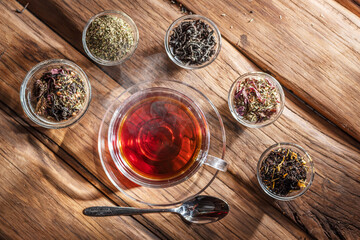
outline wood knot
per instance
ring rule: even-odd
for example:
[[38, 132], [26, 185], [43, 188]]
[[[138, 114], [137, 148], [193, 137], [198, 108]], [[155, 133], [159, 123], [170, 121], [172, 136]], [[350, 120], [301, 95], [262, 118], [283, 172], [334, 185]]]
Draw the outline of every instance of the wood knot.
[[240, 41], [242, 45], [243, 46], [247, 45], [248, 41], [247, 40], [247, 35], [243, 34], [240, 36]]

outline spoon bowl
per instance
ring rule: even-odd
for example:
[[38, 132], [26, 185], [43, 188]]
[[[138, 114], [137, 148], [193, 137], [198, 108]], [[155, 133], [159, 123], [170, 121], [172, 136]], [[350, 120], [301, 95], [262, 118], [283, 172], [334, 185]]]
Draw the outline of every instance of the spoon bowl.
[[215, 197], [209, 196], [205, 196], [201, 195], [203, 196], [198, 196], [190, 200], [183, 203], [180, 207], [176, 208], [176, 213], [178, 213], [182, 218], [188, 222], [202, 224], [218, 221], [223, 218], [228, 214], [229, 210], [229, 205], [223, 200]]
[[223, 200], [215, 197], [202, 195], [194, 198], [185, 202], [180, 206], [176, 208], [156, 209], [143, 209], [127, 207], [109, 207], [103, 206], [91, 207], [84, 209], [83, 213], [88, 216], [94, 216], [98, 217], [103, 216], [115, 216], [124, 215], [122, 216], [136, 215], [148, 213], [153, 213], [168, 212], [175, 213], [181, 216], [183, 220], [187, 222], [199, 224], [204, 224], [218, 221], [223, 218], [228, 214], [229, 210], [229, 205]]

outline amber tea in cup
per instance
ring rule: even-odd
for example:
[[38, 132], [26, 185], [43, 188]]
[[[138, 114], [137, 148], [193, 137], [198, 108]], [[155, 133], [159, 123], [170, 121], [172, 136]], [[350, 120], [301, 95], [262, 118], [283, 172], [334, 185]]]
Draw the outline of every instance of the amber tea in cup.
[[134, 182], [143, 185], [154, 187], [161, 187], [165, 185], [174, 185], [181, 181], [190, 177], [199, 168], [206, 158], [209, 146], [209, 130], [205, 116], [195, 103], [189, 98], [179, 92], [171, 89], [161, 88], [152, 88], [138, 92], [127, 99], [118, 109], [113, 116], [109, 134], [110, 148], [112, 157], [120, 171], [128, 178]]
[[176, 99], [172, 96], [158, 96], [154, 95], [142, 99], [129, 109], [119, 124], [118, 135], [118, 142], [121, 154], [124, 159], [131, 168], [138, 174], [151, 179], [167, 180], [175, 177], [190, 168], [194, 162], [200, 150], [202, 143], [202, 136], [205, 131], [205, 123], [202, 127], [194, 114], [186, 105], [186, 101]]

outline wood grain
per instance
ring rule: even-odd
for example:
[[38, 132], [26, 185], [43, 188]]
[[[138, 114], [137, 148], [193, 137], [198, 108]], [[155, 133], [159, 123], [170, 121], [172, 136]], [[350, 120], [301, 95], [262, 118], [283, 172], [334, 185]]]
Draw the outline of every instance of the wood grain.
[[[63, 40], [54, 34], [44, 25], [28, 13], [17, 15], [10, 10], [15, 6], [11, 3], [0, 5], [1, 10], [5, 14], [0, 18], [1, 23], [0, 32], [13, 33], [7, 36], [10, 41], [6, 52], [1, 60], [1, 76], [9, 76], [5, 78], [2, 77], [0, 83], [1, 88], [0, 95], [0, 100], [21, 115], [18, 92], [22, 77], [17, 77], [18, 74], [25, 75], [27, 69], [44, 58], [59, 57], [66, 57], [76, 62], [86, 70], [87, 74], [91, 77], [94, 96], [90, 109], [84, 118], [75, 126], [66, 129], [56, 130], [33, 129], [35, 135], [55, 151], [67, 152], [72, 156], [64, 159], [74, 165], [71, 161], [79, 161], [91, 173], [116, 193], [117, 197], [110, 196], [120, 205], [124, 205], [123, 196], [114, 189], [102, 170], [96, 148], [96, 138], [101, 116], [105, 111], [103, 107], [121, 87], [113, 81], [76, 51]], [[236, 200], [228, 199], [232, 209], [231, 214], [223, 221], [209, 225], [202, 226], [185, 224], [178, 216], [165, 214], [159, 215], [148, 215], [136, 218], [148, 228], [154, 228], [162, 233], [165, 238], [202, 239], [211, 237], [215, 239], [232, 238], [260, 238], [265, 235], [276, 239], [285, 238], [294, 239], [299, 237], [304, 238], [309, 238], [306, 234], [262, 198], [255, 197], [248, 193], [249, 196]], [[227, 187], [228, 194], [233, 193], [236, 197], [248, 191], [237, 182], [235, 178], [228, 181], [231, 187]], [[217, 193], [223, 195], [222, 191], [225, 187], [224, 182], [219, 182], [220, 186], [216, 187]], [[52, 36], [44, 41], [37, 36]], [[264, 209], [256, 209], [257, 205], [268, 206]], [[125, 201], [133, 206], [139, 206], [127, 199]], [[42, 51], [32, 51], [29, 47], [37, 49], [42, 49]], [[247, 221], [243, 221], [246, 215]], [[102, 80], [103, 85], [99, 84]]]
[[[229, 173], [219, 175], [219, 179], [205, 193], [222, 195], [228, 200], [232, 208], [230, 216], [210, 227], [202, 227], [196, 226], [184, 227], [176, 216], [165, 216], [161, 219], [148, 217], [170, 237], [168, 221], [187, 230], [177, 233], [183, 237], [223, 237], [260, 238], [268, 235], [275, 238], [283, 236], [294, 237], [288, 232], [292, 232], [298, 237], [302, 234], [283, 218], [281, 214], [272, 206], [275, 206], [311, 235], [320, 238], [328, 237], [339, 238], [343, 236], [353, 237], [359, 234], [359, 224], [353, 218], [358, 219], [359, 213], [355, 207], [360, 195], [357, 188], [352, 187], [360, 185], [357, 178], [359, 171], [359, 144], [335, 127], [305, 108], [305, 106], [287, 93], [286, 111], [277, 123], [263, 129], [247, 129], [240, 126], [233, 120], [227, 108], [226, 97], [232, 81], [240, 74], [257, 68], [225, 41], [220, 57], [209, 68], [191, 72], [179, 69], [169, 62], [163, 49], [162, 40], [165, 31], [172, 21], [180, 15], [175, 6], [162, 2], [105, 2], [102, 7], [95, 5], [87, 6], [93, 11], [82, 9], [81, 3], [73, 3], [58, 1], [48, 2], [50, 9], [55, 9], [56, 15], [61, 15], [64, 22], [73, 22], [70, 28], [51, 25], [51, 15], [33, 1], [30, 10], [36, 12], [37, 16], [54, 29], [63, 37], [75, 46], [80, 49], [80, 43], [70, 38], [79, 34], [87, 19], [104, 8], [109, 9], [123, 9], [137, 14], [131, 15], [138, 25], [142, 37], [138, 49], [132, 59], [119, 67], [103, 69], [124, 86], [150, 78], [162, 77], [179, 79], [201, 88], [211, 99], [221, 112], [225, 121], [228, 138], [228, 150], [226, 158], [231, 164]], [[295, 201], [287, 203], [276, 203], [265, 197], [258, 187], [255, 176], [255, 168], [258, 157], [265, 148], [278, 141], [292, 141], [304, 146], [314, 156], [317, 172], [314, 184], [306, 195]], [[96, 83], [94, 90], [98, 96], [92, 103], [91, 109], [80, 123], [66, 130], [56, 131], [38, 130], [54, 141], [49, 146], [53, 148], [61, 148], [70, 154], [108, 186], [111, 186], [101, 170], [96, 153], [96, 144], [91, 144], [96, 138], [96, 123], [99, 123], [98, 115], [103, 114], [103, 107], [121, 88], [77, 53], [67, 47], [66, 56], [84, 67]], [[26, 49], [13, 40], [13, 49], [6, 57], [4, 75], [25, 75], [26, 70], [18, 66], [11, 70], [12, 59], [18, 59], [20, 54], [32, 52]], [[3, 92], [0, 92], [0, 99], [16, 110], [16, 100], [7, 99], [6, 91], [16, 96], [16, 92], [7, 86], [8, 82], [2, 79]], [[43, 57], [53, 57], [52, 51], [58, 51], [50, 48], [45, 56], [35, 54], [35, 58], [24, 62], [28, 69]], [[51, 39], [50, 46], [67, 46], [62, 40], [55, 36]], [[27, 24], [19, 22], [17, 25], [33, 26], [32, 17], [21, 16]], [[37, 23], [36, 28], [42, 35], [51, 34], [41, 24]], [[35, 42], [31, 37], [33, 29], [26, 37], [25, 33], [20, 34], [29, 42]], [[36, 44], [41, 49], [47, 47], [41, 39], [36, 39]], [[74, 128], [88, 130], [81, 136], [77, 136]], [[157, 28], [148, 29], [149, 21], [158, 23]], [[14, 82], [10, 83], [16, 88], [21, 80], [12, 77]], [[341, 212], [337, 211], [339, 200], [344, 208]], [[338, 192], [347, 197], [339, 199]], [[13, 50], [18, 48], [19, 53]]]
[[[92, 205], [113, 205], [113, 202], [108, 199], [97, 189], [64, 162], [12, 118], [0, 109], [0, 127], [2, 131], [0, 138], [0, 160], [1, 164], [0, 193], [0, 201], [1, 205], [0, 212], [0, 238], [5, 239], [111, 239], [119, 238], [126, 239], [142, 238], [140, 239], [157, 239], [157, 237], [138, 222], [131, 218], [91, 218], [83, 215], [82, 210], [86, 207]], [[120, 227], [118, 226], [132, 226], [130, 227]]]
[[[265, 71], [269, 72], [273, 75], [287, 88], [323, 115], [360, 141], [360, 121], [355, 120], [360, 118], [360, 113], [357, 109], [358, 98], [360, 89], [360, 69], [357, 65], [360, 61], [360, 18], [352, 14], [334, 1], [314, 0], [270, 1], [265, 0], [257, 1], [243, 1], [239, 0], [211, 1], [202, 0], [198, 1], [182, 0], [180, 2], [194, 12], [211, 18], [218, 25], [223, 36]], [[222, 14], [226, 14], [225, 18]]]
[[360, 16], [360, 1], [358, 0], [335, 0], [339, 3], [345, 7], [358, 16]]

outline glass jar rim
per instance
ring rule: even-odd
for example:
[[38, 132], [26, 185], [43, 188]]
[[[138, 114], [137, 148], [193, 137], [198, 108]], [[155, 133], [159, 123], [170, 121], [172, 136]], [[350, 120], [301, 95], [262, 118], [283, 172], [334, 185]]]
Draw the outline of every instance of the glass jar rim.
[[[131, 17], [125, 13], [121, 11], [115, 10], [105, 10], [95, 15], [89, 19], [84, 28], [82, 34], [82, 42], [84, 50], [89, 57], [95, 62], [102, 65], [107, 66], [113, 66], [118, 65], [124, 62], [130, 58], [135, 52], [137, 48], [139, 40], [139, 32], [137, 27], [135, 23]], [[112, 15], [118, 15], [122, 17], [131, 27], [134, 32], [134, 43], [131, 49], [131, 50], [127, 56], [121, 59], [115, 61], [111, 61], [103, 59], [100, 58], [93, 55], [87, 46], [86, 39], [86, 34], [89, 27], [94, 20], [99, 17], [105, 15]]]
[[[56, 129], [68, 127], [76, 123], [84, 116], [87, 111], [90, 104], [92, 98], [91, 89], [91, 85], [89, 80], [86, 74], [82, 69], [82, 68], [73, 62], [69, 60], [65, 59], [48, 59], [37, 64], [27, 73], [21, 85], [20, 90], [20, 101], [23, 109], [26, 115], [36, 124], [42, 127], [50, 129]], [[26, 93], [29, 82], [30, 82], [35, 74], [42, 69], [53, 64], [66, 65], [71, 67], [75, 69], [84, 79], [86, 86], [87, 84], [86, 101], [83, 110], [80, 114], [75, 117], [70, 118], [66, 120], [58, 122], [52, 121], [47, 121], [33, 112], [32, 109], [31, 103], [30, 103]]]
[[[272, 145], [265, 150], [261, 155], [258, 161], [257, 166], [257, 177], [259, 185], [266, 194], [275, 199], [283, 201], [287, 201], [292, 200], [305, 194], [312, 184], [314, 179], [315, 173], [314, 165], [313, 161], [311, 157], [306, 150], [297, 144], [293, 143], [284, 142], [280, 142]], [[274, 193], [267, 189], [267, 188], [263, 183], [260, 176], [260, 170], [262, 162], [263, 162], [268, 155], [270, 151], [283, 147], [284, 148], [293, 148], [301, 152], [307, 160], [307, 163], [309, 163], [310, 178], [308, 183], [305, 188], [299, 189], [297, 194], [290, 196], [281, 196]]]
[[[228, 106], [231, 113], [234, 118], [241, 124], [247, 127], [254, 128], [259, 128], [267, 126], [273, 123], [278, 120], [282, 114], [285, 107], [285, 96], [284, 91], [280, 83], [272, 76], [266, 73], [262, 72], [249, 72], [239, 76], [233, 83], [230, 88], [228, 95]], [[272, 118], [262, 123], [251, 123], [242, 119], [238, 114], [234, 108], [233, 101], [233, 97], [234, 91], [236, 88], [236, 84], [241, 81], [243, 81], [246, 77], [250, 77], [248, 76], [261, 76], [269, 78], [269, 79], [275, 86], [277, 90], [280, 100], [280, 107], [278, 113]]]
[[[192, 14], [193, 15], [187, 15], [180, 17], [173, 22], [169, 27], [166, 32], [164, 40], [165, 49], [169, 58], [178, 66], [188, 70], [199, 69], [207, 66], [211, 64], [216, 59], [220, 52], [222, 44], [222, 39], [221, 34], [218, 28], [214, 22], [205, 16]], [[176, 59], [173, 55], [169, 45], [169, 40], [171, 32], [175, 27], [179, 23], [183, 21], [190, 20], [192, 19], [200, 19], [205, 21], [205, 22], [210, 24], [210, 25], [213, 29], [214, 30], [217, 41], [217, 45], [215, 54], [212, 56], [210, 60], [200, 65], [187, 65]]]

